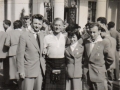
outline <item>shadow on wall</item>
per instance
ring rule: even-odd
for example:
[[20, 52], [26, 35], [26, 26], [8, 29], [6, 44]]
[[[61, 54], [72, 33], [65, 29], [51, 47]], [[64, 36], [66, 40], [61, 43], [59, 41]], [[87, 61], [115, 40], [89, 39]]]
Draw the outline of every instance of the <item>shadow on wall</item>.
[[109, 1], [109, 7], [111, 10], [111, 21], [115, 22], [116, 24], [116, 18], [117, 14], [116, 16], [117, 12], [117, 2], [115, 2], [111, 1], [110, 3]]
[[21, 11], [20, 16], [20, 17], [21, 22], [24, 16], [25, 11], [24, 7]]

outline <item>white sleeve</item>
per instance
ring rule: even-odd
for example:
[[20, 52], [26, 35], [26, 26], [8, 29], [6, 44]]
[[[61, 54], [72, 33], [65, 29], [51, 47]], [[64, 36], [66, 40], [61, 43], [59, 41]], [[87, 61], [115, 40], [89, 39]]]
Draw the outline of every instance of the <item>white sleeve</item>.
[[44, 46], [42, 47], [47, 48], [48, 44], [47, 40], [48, 40], [46, 36], [44, 39]]

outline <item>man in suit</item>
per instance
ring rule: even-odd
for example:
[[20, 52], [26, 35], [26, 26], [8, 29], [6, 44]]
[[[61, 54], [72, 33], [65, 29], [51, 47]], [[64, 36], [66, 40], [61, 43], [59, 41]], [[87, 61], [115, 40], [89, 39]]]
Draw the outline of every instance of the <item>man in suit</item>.
[[111, 81], [114, 80], [115, 80], [115, 76], [114, 71], [116, 67], [115, 65], [116, 61], [115, 57], [116, 51], [116, 41], [112, 36], [111, 38], [110, 34], [106, 33], [106, 30], [102, 28], [101, 31], [101, 36], [104, 40], [109, 42], [110, 47], [112, 51], [111, 53], [113, 54], [114, 58], [114, 62], [113, 63], [107, 71], [109, 81], [108, 88], [109, 86], [109, 90], [113, 90], [113, 87]]
[[18, 71], [20, 78], [20, 89], [23, 90], [41, 90], [42, 84], [42, 78], [43, 80], [42, 74], [42, 70], [44, 75], [45, 73], [44, 74], [45, 69], [45, 65], [44, 60], [42, 56], [42, 49], [43, 45], [41, 44], [44, 44], [40, 41], [43, 39], [43, 35], [40, 32], [40, 30], [42, 26], [43, 20], [43, 16], [39, 14], [36, 14], [32, 16], [32, 28], [34, 28], [30, 31], [32, 32], [24, 32], [20, 37], [20, 38], [17, 51], [17, 63]]
[[97, 22], [100, 26], [106, 30], [106, 33], [110, 34], [109, 33], [107, 26], [107, 19], [104, 17], [99, 17], [97, 20]]
[[10, 25], [11, 27], [11, 21], [9, 20], [4, 20], [3, 23], [3, 25], [5, 32], [9, 32], [11, 30]]
[[7, 47], [3, 44], [5, 44], [5, 41], [7, 36], [7, 32], [10, 31], [11, 21], [9, 20], [4, 20], [3, 23], [4, 31], [1, 31], [0, 34], [0, 57], [2, 61], [3, 59], [3, 71], [4, 79], [3, 86], [6, 86], [4, 87], [8, 86], [9, 82], [9, 79], [8, 76], [9, 78], [8, 73], [9, 67], [8, 69], [9, 62], [9, 58], [7, 57], [8, 55], [8, 47]]
[[14, 25], [14, 30], [9, 31], [5, 42], [5, 47], [6, 45], [9, 49], [8, 53], [9, 59], [9, 67], [8, 65], [9, 69], [9, 79], [13, 81], [18, 78], [16, 66], [16, 56], [17, 48], [19, 40], [19, 38], [22, 32], [22, 28], [21, 30], [22, 26], [22, 22], [20, 20], [16, 20], [15, 22], [14, 20], [13, 27]]
[[115, 76], [117, 77], [115, 77], [118, 81], [119, 77], [119, 75], [120, 69], [119, 71], [120, 59], [120, 54], [119, 56], [120, 48], [120, 34], [116, 29], [115, 31], [114, 25], [115, 27], [115, 23], [113, 22], [109, 22], [108, 25], [108, 29], [110, 33], [110, 34], [114, 39], [115, 37], [116, 43], [116, 56], [115, 54], [116, 58], [115, 56], [116, 60], [116, 64], [115, 62], [116, 69], [115, 67], [115, 73], [116, 75]]
[[84, 74], [87, 80], [87, 83], [89, 90], [108, 90], [107, 86], [107, 82], [106, 69], [109, 69], [110, 66], [113, 62], [114, 57], [113, 56], [111, 52], [111, 50], [108, 42], [102, 39], [100, 35], [100, 31], [101, 29], [99, 24], [95, 23], [91, 23], [89, 27], [89, 30], [90, 38], [89, 38], [84, 42], [85, 48], [84, 66]]

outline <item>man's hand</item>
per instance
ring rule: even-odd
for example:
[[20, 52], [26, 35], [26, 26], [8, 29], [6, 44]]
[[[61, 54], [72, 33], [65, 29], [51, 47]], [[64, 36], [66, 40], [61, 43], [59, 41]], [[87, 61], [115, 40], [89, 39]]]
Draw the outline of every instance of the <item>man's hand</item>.
[[19, 73], [20, 78], [24, 79], [25, 77], [25, 73]]

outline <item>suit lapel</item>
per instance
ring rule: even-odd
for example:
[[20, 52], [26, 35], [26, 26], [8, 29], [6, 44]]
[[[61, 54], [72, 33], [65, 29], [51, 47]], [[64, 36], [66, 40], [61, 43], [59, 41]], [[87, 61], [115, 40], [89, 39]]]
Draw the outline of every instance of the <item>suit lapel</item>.
[[34, 46], [35, 46], [38, 51], [40, 51], [39, 47], [35, 38], [33, 34], [31, 33], [29, 33], [30, 40]]
[[75, 48], [72, 53], [73, 53], [73, 56], [75, 52], [76, 54], [76, 49], [80, 50], [78, 49], [81, 47], [80, 44], [77, 44]]
[[91, 52], [90, 56], [92, 56], [96, 53], [97, 49], [98, 45], [99, 47], [98, 43], [96, 43], [93, 48]]
[[44, 35], [41, 33], [39, 33], [39, 38], [40, 42], [39, 40], [40, 44], [39, 43], [41, 52], [42, 54], [43, 48], [43, 43]]
[[67, 49], [67, 50], [70, 54], [73, 58], [74, 57], [73, 53], [70, 47], [70, 45]]

